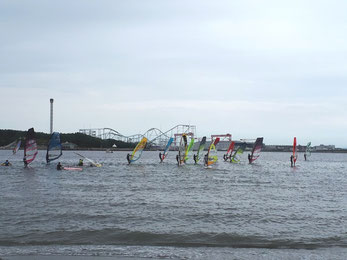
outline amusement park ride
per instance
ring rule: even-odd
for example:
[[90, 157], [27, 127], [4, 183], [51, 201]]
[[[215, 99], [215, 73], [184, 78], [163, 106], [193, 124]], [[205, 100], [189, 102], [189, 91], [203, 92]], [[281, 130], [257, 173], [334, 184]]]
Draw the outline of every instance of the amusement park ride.
[[[78, 131], [81, 133], [103, 139], [111, 139], [125, 142], [138, 143], [145, 136], [148, 140], [148, 144], [152, 147], [163, 147], [167, 144], [168, 140], [172, 137], [174, 138], [173, 145], [177, 147], [180, 142], [182, 134], [187, 134], [190, 138], [194, 138], [197, 142], [201, 141], [202, 137], [197, 137], [196, 132], [196, 125], [177, 125], [164, 132], [157, 128], [152, 128], [148, 130], [143, 134], [136, 134], [127, 136], [122, 134], [115, 130], [110, 128], [103, 128], [81, 129]], [[228, 133], [229, 134], [215, 134], [208, 137], [207, 135], [207, 143], [220, 137], [220, 146], [222, 149], [226, 149], [232, 139], [232, 135]], [[251, 140], [245, 139], [238, 141], [247, 143]]]
[[109, 128], [80, 129], [79, 132], [88, 135], [103, 139], [112, 139], [125, 142], [129, 142], [136, 143], [140, 141], [144, 137], [148, 138], [148, 143], [154, 146], [161, 146], [166, 145], [169, 138], [174, 137], [174, 144], [178, 143], [180, 139], [179, 137], [184, 133], [189, 135], [195, 139], [196, 133], [196, 126], [192, 125], [177, 125], [164, 132], [157, 128], [152, 128], [148, 130], [143, 134], [137, 134], [128, 136], [124, 135], [113, 129]]

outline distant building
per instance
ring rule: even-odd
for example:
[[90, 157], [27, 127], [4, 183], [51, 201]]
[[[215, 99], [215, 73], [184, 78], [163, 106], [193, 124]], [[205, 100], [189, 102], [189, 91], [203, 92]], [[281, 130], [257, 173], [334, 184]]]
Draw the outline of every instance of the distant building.
[[76, 144], [68, 142], [64, 142], [63, 144], [62, 142], [62, 147], [63, 149], [72, 150], [77, 148], [78, 146]]
[[325, 145], [321, 144], [318, 146], [313, 147], [314, 150], [317, 151], [324, 151], [335, 150], [335, 145]]

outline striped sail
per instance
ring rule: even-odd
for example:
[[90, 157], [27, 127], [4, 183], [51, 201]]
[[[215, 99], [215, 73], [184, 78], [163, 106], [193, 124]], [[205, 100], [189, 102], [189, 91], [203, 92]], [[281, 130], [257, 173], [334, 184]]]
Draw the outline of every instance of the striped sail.
[[27, 165], [33, 161], [35, 159], [38, 152], [37, 145], [35, 138], [35, 135], [34, 128], [30, 128], [27, 133], [26, 136], [25, 144], [24, 149], [24, 156], [23, 160], [25, 164], [26, 165]]

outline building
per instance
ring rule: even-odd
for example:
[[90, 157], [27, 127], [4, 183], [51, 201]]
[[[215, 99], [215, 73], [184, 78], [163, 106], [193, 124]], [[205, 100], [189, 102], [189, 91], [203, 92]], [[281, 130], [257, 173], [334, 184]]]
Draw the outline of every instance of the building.
[[335, 145], [328, 145], [320, 144], [319, 146], [315, 146], [314, 145], [313, 150], [318, 151], [328, 151], [335, 150]]
[[68, 142], [64, 142], [63, 144], [62, 142], [62, 148], [68, 150], [72, 150], [77, 148], [78, 146], [76, 144]]

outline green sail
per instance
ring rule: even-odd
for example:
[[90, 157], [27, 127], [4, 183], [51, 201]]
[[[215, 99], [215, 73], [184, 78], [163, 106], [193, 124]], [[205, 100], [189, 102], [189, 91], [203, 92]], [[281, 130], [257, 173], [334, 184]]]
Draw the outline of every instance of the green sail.
[[189, 144], [185, 154], [184, 160], [185, 162], [190, 158], [188, 156], [190, 151], [192, 148], [194, 144], [194, 138], [192, 138]]
[[243, 154], [244, 151], [246, 147], [246, 144], [244, 143], [240, 145], [236, 150], [232, 156], [231, 162], [235, 163], [239, 163], [240, 162], [240, 158], [239, 158], [241, 154]]

